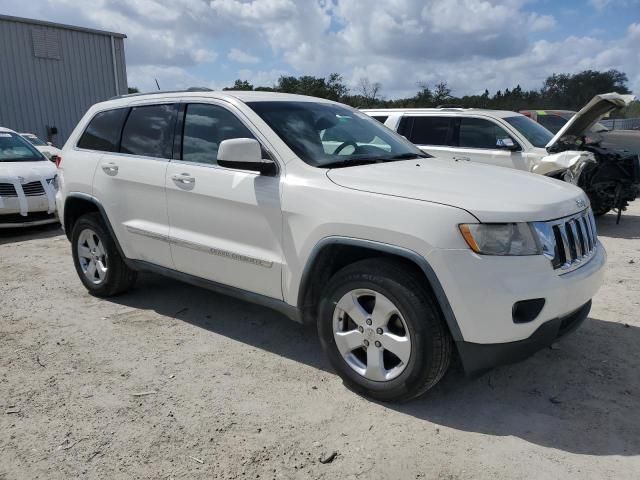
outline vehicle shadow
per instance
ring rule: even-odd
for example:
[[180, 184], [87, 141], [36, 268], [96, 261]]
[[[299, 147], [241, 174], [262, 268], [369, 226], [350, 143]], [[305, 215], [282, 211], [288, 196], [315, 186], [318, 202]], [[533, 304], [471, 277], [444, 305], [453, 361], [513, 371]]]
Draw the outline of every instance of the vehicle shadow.
[[[632, 456], [640, 454], [640, 352], [637, 347], [640, 343], [640, 328], [589, 318], [581, 328], [558, 344], [557, 348], [543, 350], [524, 362], [495, 369], [479, 377], [468, 378], [458, 369], [453, 368], [438, 386], [421, 398], [405, 404], [381, 404], [386, 408], [447, 428], [493, 436], [513, 436], [535, 444], [576, 454]], [[126, 306], [149, 310], [184, 321], [203, 329], [324, 371], [332, 371], [323, 355], [315, 331], [293, 322], [279, 313], [205, 290], [153, 275], [141, 276], [138, 288], [128, 294], [109, 300]]]
[[13, 243], [37, 239], [49, 238], [64, 234], [59, 223], [20, 228], [0, 229], [0, 245]]
[[599, 236], [626, 239], [640, 239], [640, 216], [628, 214], [624, 211], [619, 224], [616, 224], [616, 220], [617, 214], [613, 213], [609, 213], [597, 218], [596, 219], [597, 232]]
[[323, 356], [315, 330], [295, 322], [278, 312], [201, 288], [150, 273], [144, 273], [139, 276], [134, 290], [126, 294], [108, 299], [108, 301], [136, 308], [154, 311], [159, 314], [187, 322], [195, 326], [229, 338], [311, 366], [327, 372], [330, 368]]

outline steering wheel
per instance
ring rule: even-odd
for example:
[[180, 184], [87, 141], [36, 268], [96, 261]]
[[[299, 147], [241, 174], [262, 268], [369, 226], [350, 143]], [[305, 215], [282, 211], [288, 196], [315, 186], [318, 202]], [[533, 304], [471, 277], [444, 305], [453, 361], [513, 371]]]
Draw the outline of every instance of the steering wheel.
[[358, 148], [357, 142], [350, 140], [344, 142], [335, 149], [333, 153], [334, 155], [339, 154], [339, 152], [343, 150], [346, 147], [350, 145], [354, 147], [354, 150]]

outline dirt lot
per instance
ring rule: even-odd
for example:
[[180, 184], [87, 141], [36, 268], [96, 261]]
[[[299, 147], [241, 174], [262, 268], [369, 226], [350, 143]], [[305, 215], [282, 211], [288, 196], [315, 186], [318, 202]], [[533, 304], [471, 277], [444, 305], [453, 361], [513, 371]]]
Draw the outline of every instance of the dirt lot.
[[[453, 371], [431, 394], [405, 405], [384, 405], [365, 400], [345, 389], [323, 358], [316, 334], [273, 312], [166, 279], [146, 275], [132, 293], [107, 301], [89, 297], [75, 275], [66, 238], [54, 227], [0, 235], [0, 479], [65, 478], [317, 478], [412, 479], [523, 478], [639, 478], [640, 467], [640, 202], [636, 202], [618, 227], [612, 214], [599, 221], [600, 236], [609, 253], [608, 276], [585, 326], [553, 348], [542, 351], [524, 363], [495, 370], [473, 380]], [[319, 462], [334, 451], [338, 454], [331, 463]]]

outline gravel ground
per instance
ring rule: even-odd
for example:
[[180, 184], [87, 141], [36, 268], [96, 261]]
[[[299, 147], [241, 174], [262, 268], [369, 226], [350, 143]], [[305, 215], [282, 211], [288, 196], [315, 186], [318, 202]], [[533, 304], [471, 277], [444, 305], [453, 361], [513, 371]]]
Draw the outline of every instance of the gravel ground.
[[581, 478], [638, 478], [640, 472], [640, 200], [629, 210], [618, 227], [612, 214], [599, 220], [600, 237], [609, 252], [608, 276], [583, 327], [552, 349], [546, 349], [523, 363], [498, 369], [472, 380], [454, 370], [430, 394], [404, 405], [387, 405], [371, 402], [348, 391], [324, 360], [315, 332], [285, 319], [277, 313], [156, 276], [143, 276], [133, 292], [107, 301], [89, 296], [77, 278], [71, 260], [69, 243], [56, 227], [0, 235], [0, 479], [69, 478], [245, 478], [354, 479]]

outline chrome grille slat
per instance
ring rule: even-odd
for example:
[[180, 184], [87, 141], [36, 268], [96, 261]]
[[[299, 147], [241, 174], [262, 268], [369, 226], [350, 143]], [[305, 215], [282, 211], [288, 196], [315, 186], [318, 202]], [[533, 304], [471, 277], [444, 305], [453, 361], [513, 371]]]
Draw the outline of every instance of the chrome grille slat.
[[588, 250], [590, 251], [592, 250], [594, 245], [593, 242], [591, 229], [590, 225], [590, 221], [586, 217], [582, 217], [582, 224], [583, 224], [586, 237], [588, 245]]
[[551, 262], [554, 269], [561, 275], [574, 270], [588, 262], [594, 255], [598, 247], [595, 220], [590, 208], [577, 214], [551, 221], [536, 223], [537, 232], [552, 232], [552, 235], [545, 235], [544, 247], [545, 255]]

